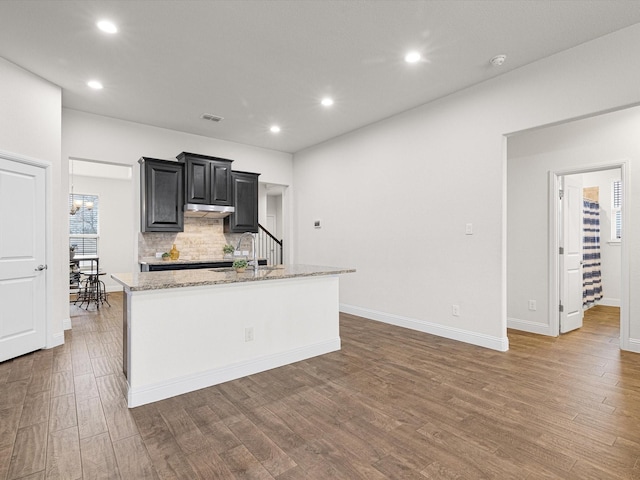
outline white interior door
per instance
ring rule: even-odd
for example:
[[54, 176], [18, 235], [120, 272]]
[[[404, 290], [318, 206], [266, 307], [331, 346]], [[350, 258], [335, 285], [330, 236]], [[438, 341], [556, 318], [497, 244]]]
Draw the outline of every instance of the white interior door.
[[46, 260], [45, 173], [45, 169], [0, 157], [0, 362], [44, 347], [46, 342]]
[[560, 333], [565, 333], [582, 327], [583, 321], [582, 295], [583, 285], [583, 273], [582, 269], [583, 251], [582, 245], [583, 233], [583, 188], [581, 175], [572, 175], [563, 177], [563, 197], [561, 201], [561, 245], [563, 252], [560, 256], [560, 300], [561, 304], [560, 321]]

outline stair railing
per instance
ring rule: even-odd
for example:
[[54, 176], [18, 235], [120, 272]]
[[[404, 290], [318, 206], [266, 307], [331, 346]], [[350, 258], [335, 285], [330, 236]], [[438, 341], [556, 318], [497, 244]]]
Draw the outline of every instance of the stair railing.
[[274, 235], [261, 225], [259, 224], [259, 229], [257, 241], [258, 258], [266, 258], [268, 266], [278, 265], [283, 263], [283, 241], [277, 239]]

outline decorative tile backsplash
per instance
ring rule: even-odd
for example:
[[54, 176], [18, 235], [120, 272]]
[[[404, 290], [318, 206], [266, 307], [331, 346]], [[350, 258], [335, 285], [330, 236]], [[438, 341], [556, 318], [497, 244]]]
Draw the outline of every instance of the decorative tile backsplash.
[[138, 232], [138, 254], [140, 258], [154, 257], [157, 252], [169, 252], [174, 243], [179, 251], [181, 260], [203, 260], [223, 258], [223, 246], [228, 243], [235, 246], [241, 234], [225, 234], [223, 230], [223, 219], [194, 218], [184, 217], [184, 231], [177, 233]]

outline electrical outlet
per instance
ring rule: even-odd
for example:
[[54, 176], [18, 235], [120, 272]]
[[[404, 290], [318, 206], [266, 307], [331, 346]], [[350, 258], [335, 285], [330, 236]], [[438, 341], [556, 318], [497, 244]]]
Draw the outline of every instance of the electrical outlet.
[[245, 327], [245, 342], [249, 342], [254, 340], [254, 332], [253, 327]]
[[468, 235], [472, 235], [473, 233], [473, 224], [471, 223], [467, 223], [465, 227], [465, 234]]
[[452, 315], [455, 316], [460, 316], [460, 309], [459, 305], [452, 305]]
[[529, 300], [528, 303], [528, 309], [531, 311], [536, 311], [537, 307], [536, 302], [535, 300]]

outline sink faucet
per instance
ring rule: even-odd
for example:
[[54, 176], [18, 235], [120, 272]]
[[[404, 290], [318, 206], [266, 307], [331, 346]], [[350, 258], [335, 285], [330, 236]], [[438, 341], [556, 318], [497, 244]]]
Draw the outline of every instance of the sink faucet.
[[252, 243], [252, 251], [253, 259], [247, 262], [249, 266], [253, 266], [254, 270], [258, 270], [258, 264], [256, 246], [256, 239], [254, 234], [250, 232], [244, 232], [240, 237], [236, 246], [236, 250], [240, 250], [240, 246], [245, 236], [250, 236]]

